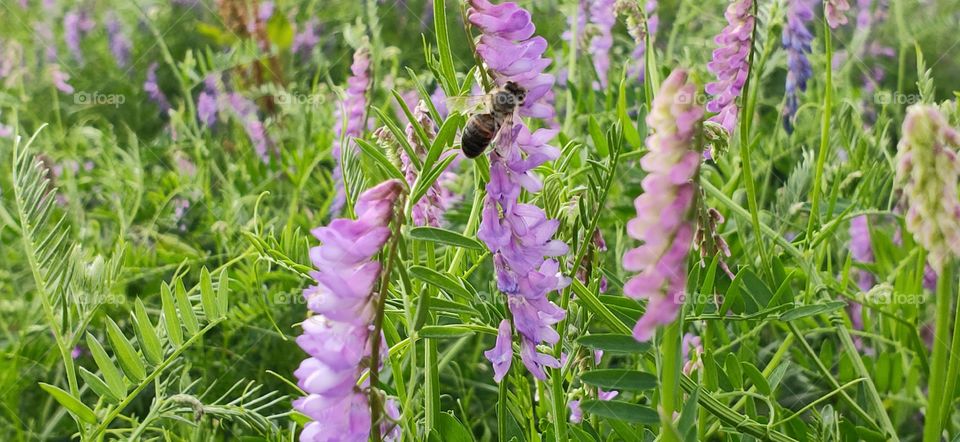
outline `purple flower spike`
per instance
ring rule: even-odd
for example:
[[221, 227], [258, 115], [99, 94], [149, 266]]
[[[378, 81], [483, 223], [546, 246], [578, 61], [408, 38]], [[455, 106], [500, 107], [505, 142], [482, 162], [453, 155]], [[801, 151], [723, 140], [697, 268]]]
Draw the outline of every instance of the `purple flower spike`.
[[[872, 263], [874, 259], [868, 222], [866, 215], [861, 215], [852, 219], [850, 224], [849, 233], [851, 238], [850, 243], [851, 254], [854, 261], [862, 263]], [[874, 280], [873, 275], [866, 271], [858, 271], [858, 287], [865, 292], [870, 290], [874, 284]]]
[[735, 0], [727, 9], [725, 14], [728, 24], [714, 40], [720, 47], [713, 51], [712, 61], [707, 64], [708, 70], [716, 76], [717, 81], [706, 85], [704, 91], [714, 97], [706, 105], [707, 111], [717, 113], [708, 120], [718, 123], [732, 135], [738, 119], [738, 108], [736, 102], [741, 93], [749, 72], [748, 62], [751, 49], [755, 19], [751, 13], [752, 0]]
[[132, 45], [124, 30], [121, 22], [115, 14], [111, 12], [108, 16], [104, 25], [108, 35], [110, 49], [119, 66], [125, 67], [129, 64], [131, 55]]
[[616, 16], [614, 10], [615, 0], [593, 0], [589, 7], [589, 11], [591, 22], [595, 29], [595, 34], [590, 41], [590, 51], [599, 82], [593, 87], [599, 90], [607, 88], [608, 82], [608, 72], [610, 65], [610, 50], [613, 44], [612, 28], [616, 22]]
[[219, 111], [219, 102], [220, 89], [217, 76], [216, 74], [209, 74], [204, 81], [204, 90], [198, 95], [197, 102], [197, 116], [199, 121], [208, 128], [212, 128], [216, 123]]
[[92, 30], [95, 24], [86, 11], [78, 9], [73, 9], [65, 14], [63, 21], [64, 35], [65, 42], [72, 55], [79, 63], [83, 63], [83, 57], [81, 47], [81, 41], [84, 36]]
[[332, 175], [335, 183], [336, 193], [329, 212], [333, 214], [339, 213], [346, 201], [346, 197], [341, 166], [341, 140], [345, 140], [350, 148], [355, 146], [350, 138], [361, 136], [366, 126], [365, 118], [367, 103], [366, 93], [371, 84], [370, 73], [370, 50], [364, 45], [355, 52], [351, 69], [352, 74], [348, 81], [348, 86], [343, 100], [335, 111], [336, 118], [335, 135], [331, 151], [335, 164]]
[[648, 341], [657, 327], [674, 321], [681, 307], [686, 282], [687, 258], [691, 248], [695, 226], [693, 211], [697, 177], [701, 155], [692, 146], [697, 124], [703, 115], [703, 110], [695, 104], [696, 85], [687, 81], [687, 71], [678, 68], [665, 80], [654, 99], [646, 121], [652, 132], [645, 142], [650, 152], [641, 159], [641, 166], [648, 174], [641, 183], [645, 192], [635, 199], [637, 217], [628, 222], [627, 229], [629, 236], [644, 242], [641, 246], [628, 251], [622, 260], [626, 271], [640, 272], [625, 283], [624, 293], [633, 299], [648, 299], [646, 311], [634, 327], [634, 337], [640, 341]]
[[308, 57], [319, 42], [320, 23], [315, 19], [312, 19], [305, 23], [302, 30], [295, 35], [290, 51], [303, 57]]
[[158, 85], [157, 80], [156, 71], [158, 66], [157, 63], [152, 63], [148, 68], [145, 82], [143, 86], [149, 97], [160, 109], [162, 113], [166, 113], [170, 108], [170, 104], [165, 95]]
[[787, 12], [787, 25], [783, 28], [782, 43], [787, 53], [786, 101], [783, 122], [785, 129], [788, 133], [792, 132], [793, 126], [792, 120], [799, 107], [799, 93], [806, 90], [808, 80], [812, 74], [812, 69], [808, 56], [811, 51], [811, 43], [813, 36], [808, 27], [809, 23], [814, 17], [811, 0], [789, 0]]
[[[304, 334], [297, 338], [297, 343], [309, 356], [294, 373], [307, 396], [294, 400], [294, 408], [312, 419], [301, 433], [300, 441], [367, 441], [371, 427], [371, 412], [368, 397], [357, 384], [371, 351], [371, 327], [373, 319], [373, 289], [381, 266], [372, 260], [389, 238], [393, 207], [403, 188], [398, 180], [389, 180], [360, 194], [356, 208], [357, 220], [338, 219], [312, 232], [322, 245], [310, 249], [310, 257], [317, 270], [311, 273], [317, 284], [303, 291], [308, 307], [316, 314], [302, 323]], [[399, 428], [386, 420], [380, 427], [388, 440], [400, 440]], [[400, 417], [395, 401], [387, 400], [384, 407], [389, 421]]]
[[830, 28], [834, 29], [838, 27], [846, 24], [848, 20], [845, 14], [851, 8], [847, 0], [824, 0], [824, 15]]
[[[425, 195], [412, 207], [412, 220], [415, 226], [440, 226], [443, 213], [446, 208], [444, 197], [439, 181], [432, 184]], [[434, 127], [433, 122], [430, 118], [425, 102], [420, 101], [415, 104], [413, 112], [414, 117], [424, 130], [431, 141], [434, 136]], [[401, 164], [401, 169], [405, 174], [406, 179], [412, 188], [416, 181], [418, 172], [404, 149], [400, 149], [399, 155]], [[421, 160], [426, 156], [429, 146], [425, 146], [417, 136], [413, 124], [408, 124], [406, 128], [407, 139]]]
[[511, 2], [495, 5], [486, 0], [471, 0], [468, 15], [469, 21], [481, 30], [482, 34], [476, 47], [481, 58], [493, 74], [497, 84], [501, 86], [512, 80], [527, 90], [525, 100], [519, 111], [520, 116], [548, 119], [555, 117], [555, 109], [551, 103], [549, 93], [555, 82], [554, 76], [543, 72], [552, 60], [543, 56], [548, 44], [543, 37], [533, 35], [535, 29], [528, 11]]
[[234, 114], [241, 123], [245, 131], [257, 154], [264, 163], [269, 162], [269, 155], [272, 142], [267, 135], [265, 126], [259, 118], [257, 114], [258, 109], [255, 103], [237, 92], [234, 92], [227, 95], [226, 102], [230, 110]]
[[[492, 252], [499, 290], [505, 293], [521, 343], [521, 361], [534, 376], [542, 380], [546, 378], [545, 367], [560, 367], [557, 358], [536, 349], [541, 343], [556, 344], [560, 335], [552, 328], [566, 313], [548, 299], [548, 294], [567, 286], [570, 280], [559, 273], [559, 262], [545, 258], [565, 255], [568, 249], [565, 243], [552, 239], [560, 222], [548, 219], [541, 208], [518, 201], [523, 189], [533, 194], [540, 191], [542, 184], [532, 171], [537, 167], [560, 156], [560, 150], [547, 144], [556, 134], [557, 130], [541, 129], [531, 132], [522, 121], [515, 121], [511, 131], [501, 133], [490, 155], [490, 176], [478, 236]], [[542, 72], [551, 61], [542, 56], [547, 47], [546, 39], [532, 36], [535, 30], [529, 12], [513, 3], [493, 4], [486, 0], [470, 0], [469, 21], [483, 32], [477, 47], [478, 54], [491, 71], [497, 84], [502, 85], [509, 81], [515, 81], [527, 90], [526, 100], [518, 113], [524, 116], [551, 120], [556, 114], [550, 101], [555, 77]]]

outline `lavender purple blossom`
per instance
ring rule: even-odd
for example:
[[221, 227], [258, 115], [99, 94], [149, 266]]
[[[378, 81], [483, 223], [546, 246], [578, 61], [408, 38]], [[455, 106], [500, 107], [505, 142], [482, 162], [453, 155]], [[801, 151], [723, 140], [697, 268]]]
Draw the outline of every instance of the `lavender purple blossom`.
[[555, 82], [555, 76], [542, 72], [553, 60], [542, 57], [549, 43], [541, 36], [533, 36], [535, 29], [528, 11], [511, 2], [494, 5], [487, 0], [470, 0], [471, 7], [468, 12], [469, 21], [481, 30], [482, 34], [476, 46], [477, 52], [487, 67], [493, 74], [497, 85], [502, 86], [509, 81], [515, 82], [526, 89], [526, 98], [518, 113], [522, 116], [544, 119], [549, 119], [555, 116], [555, 109], [549, 101], [549, 94]]
[[[371, 428], [371, 413], [368, 395], [357, 384], [371, 356], [372, 339], [383, 339], [382, 335], [373, 337], [371, 331], [375, 311], [373, 291], [381, 269], [380, 263], [372, 260], [391, 236], [390, 224], [396, 202], [404, 186], [397, 180], [389, 180], [359, 195], [355, 209], [358, 219], [335, 219], [329, 225], [315, 229], [312, 233], [322, 244], [310, 250], [310, 257], [317, 270], [310, 273], [317, 283], [303, 291], [307, 306], [315, 314], [302, 323], [304, 333], [297, 338], [297, 343], [309, 356], [294, 373], [307, 396], [294, 400], [294, 408], [313, 420], [303, 428], [300, 441], [367, 441]], [[387, 441], [399, 439], [399, 430], [385, 421], [381, 427]], [[395, 420], [399, 415], [395, 404], [388, 401], [386, 407], [388, 417]]]
[[308, 57], [319, 42], [319, 38], [320, 26], [319, 21], [315, 19], [311, 19], [304, 24], [302, 29], [296, 34], [295, 34], [290, 51], [303, 57]]
[[125, 67], [129, 64], [131, 55], [132, 45], [123, 28], [123, 25], [115, 13], [111, 12], [106, 19], [104, 26], [108, 35], [109, 44], [111, 53], [120, 67]]
[[[569, 249], [563, 242], [552, 239], [559, 226], [559, 221], [548, 219], [542, 209], [534, 205], [521, 203], [519, 199], [522, 188], [533, 194], [541, 189], [543, 183], [531, 172], [534, 168], [559, 156], [559, 150], [547, 144], [556, 134], [555, 130], [541, 129], [531, 132], [522, 121], [517, 121], [508, 133], [501, 134], [490, 155], [490, 175], [478, 236], [492, 252], [499, 289], [507, 295], [507, 303], [520, 339], [520, 357], [527, 369], [538, 379], [546, 379], [545, 367], [559, 368], [561, 362], [549, 354], [540, 352], [536, 347], [542, 343], [552, 345], [557, 343], [560, 335], [551, 327], [565, 317], [565, 311], [549, 300], [547, 295], [569, 284], [569, 280], [559, 273], [559, 262], [544, 258], [565, 255]], [[476, 50], [491, 71], [497, 84], [515, 81], [527, 90], [526, 100], [519, 110], [520, 115], [548, 119], [555, 115], [553, 107], [545, 102], [554, 82], [554, 76], [541, 72], [551, 61], [542, 57], [548, 43], [541, 37], [532, 37], [535, 31], [529, 12], [513, 3], [493, 4], [486, 0], [470, 0], [469, 21], [483, 32]], [[501, 342], [508, 331], [502, 324], [497, 347], [486, 356], [504, 374], [505, 358], [512, 357], [512, 349]]]
[[266, 164], [269, 160], [269, 154], [272, 143], [267, 134], [265, 126], [258, 116], [258, 109], [255, 103], [237, 92], [232, 92], [227, 95], [225, 108], [233, 113], [233, 114], [241, 123], [258, 157]]
[[59, 65], [53, 65], [50, 69], [51, 80], [56, 89], [67, 94], [71, 94], [74, 92], [74, 88], [68, 82], [71, 77], [60, 69]]
[[204, 88], [198, 96], [197, 101], [197, 116], [199, 121], [208, 128], [212, 128], [216, 123], [219, 111], [219, 103], [220, 89], [218, 83], [218, 79], [216, 74], [208, 74], [204, 80]]
[[706, 111], [718, 113], [708, 119], [723, 126], [729, 134], [733, 134], [738, 118], [738, 108], [736, 102], [741, 93], [749, 72], [749, 57], [751, 50], [755, 18], [752, 14], [753, 0], [735, 0], [727, 9], [724, 15], [729, 23], [714, 40], [720, 47], [713, 51], [712, 59], [707, 65], [708, 70], [716, 76], [717, 81], [705, 85], [705, 91], [714, 97], [706, 104]]
[[613, 36], [612, 29], [616, 22], [616, 15], [614, 9], [615, 0], [592, 0], [589, 6], [590, 21], [593, 26], [593, 33], [589, 47], [598, 81], [593, 88], [600, 90], [605, 89], [608, 85], [608, 72], [610, 65], [610, 50], [613, 44]]
[[147, 70], [146, 79], [143, 86], [145, 91], [150, 99], [152, 101], [159, 107], [162, 113], [166, 113], [170, 108], [170, 104], [166, 96], [160, 88], [157, 80], [156, 71], [158, 66], [157, 63], [152, 63]]
[[829, 27], [834, 29], [838, 27], [846, 24], [848, 20], [845, 14], [851, 8], [847, 0], [824, 0], [824, 15]]
[[94, 28], [95, 24], [88, 12], [79, 8], [75, 8], [66, 13], [63, 20], [64, 38], [67, 47], [71, 53], [74, 59], [83, 64], [83, 56], [81, 46], [81, 42], [84, 36]]
[[365, 118], [367, 103], [366, 93], [371, 84], [370, 73], [370, 50], [365, 46], [361, 46], [354, 54], [351, 72], [344, 98], [335, 112], [336, 118], [335, 134], [331, 151], [335, 164], [332, 174], [336, 193], [330, 208], [330, 213], [339, 213], [346, 201], [346, 196], [341, 165], [342, 141], [346, 141], [348, 146], [353, 147], [352, 137], [359, 137], [366, 126]]
[[698, 123], [703, 115], [703, 109], [695, 105], [696, 86], [687, 80], [687, 71], [677, 68], [662, 84], [652, 103], [646, 122], [652, 133], [645, 141], [649, 151], [641, 160], [641, 167], [649, 173], [642, 182], [644, 192], [634, 200], [637, 216], [627, 224], [627, 233], [644, 244], [629, 251], [622, 257], [625, 270], [639, 273], [624, 283], [624, 294], [635, 299], [648, 299], [646, 310], [634, 328], [634, 337], [640, 341], [648, 341], [657, 327], [673, 322], [681, 308], [686, 281], [686, 261], [692, 246], [695, 224], [693, 213], [697, 186], [695, 181], [699, 168], [701, 155], [692, 145]]
[[[440, 226], [443, 213], [445, 209], [442, 190], [439, 181], [433, 183], [422, 198], [412, 207], [412, 220], [415, 226], [431, 226], [436, 227]], [[428, 139], [432, 140], [434, 136], [433, 122], [430, 118], [425, 102], [419, 101], [413, 111], [414, 117], [427, 134]], [[417, 172], [410, 158], [404, 149], [400, 149], [399, 155], [401, 163], [401, 169], [405, 174], [407, 182], [412, 187], [417, 179]], [[406, 128], [407, 139], [417, 155], [422, 159], [426, 156], [429, 146], [425, 146], [417, 135], [414, 127], [411, 122]]]
[[[850, 243], [851, 256], [854, 261], [867, 264], [872, 263], [874, 259], [871, 242], [870, 232], [867, 217], [863, 214], [852, 219], [850, 224], [849, 233], [851, 238]], [[873, 286], [875, 282], [873, 275], [866, 271], [858, 271], [858, 287], [865, 292], [870, 290]]]
[[807, 82], [812, 75], [812, 67], [807, 55], [811, 52], [811, 44], [813, 36], [809, 29], [809, 25], [814, 17], [811, 0], [789, 0], [786, 17], [787, 22], [782, 35], [782, 42], [787, 54], [786, 100], [783, 123], [786, 131], [790, 133], [793, 129], [793, 119], [799, 107], [799, 93], [805, 91], [807, 87]]

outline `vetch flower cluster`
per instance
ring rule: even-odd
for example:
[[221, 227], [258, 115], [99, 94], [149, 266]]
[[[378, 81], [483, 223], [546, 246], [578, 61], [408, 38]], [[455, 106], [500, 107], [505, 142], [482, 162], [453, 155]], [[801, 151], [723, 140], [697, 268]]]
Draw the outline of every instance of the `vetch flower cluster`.
[[707, 111], [718, 113], [709, 119], [723, 126], [732, 135], [738, 120], [738, 108], [736, 102], [741, 93], [749, 72], [749, 57], [751, 50], [755, 18], [752, 14], [753, 0], [735, 0], [727, 9], [725, 14], [728, 24], [714, 40], [720, 47], [713, 51], [712, 59], [707, 65], [708, 70], [716, 76], [717, 81], [705, 85], [705, 92], [713, 96], [706, 106]]
[[[393, 216], [395, 203], [404, 188], [399, 180], [389, 180], [359, 195], [355, 209], [358, 219], [335, 219], [329, 225], [315, 229], [312, 233], [322, 244], [310, 250], [310, 257], [317, 270], [311, 273], [317, 284], [303, 291], [307, 306], [315, 314], [302, 323], [304, 333], [297, 338], [297, 343], [309, 356], [294, 373], [307, 396], [294, 400], [294, 408], [312, 419], [301, 432], [301, 441], [367, 441], [371, 430], [371, 411], [369, 395], [357, 383], [363, 372], [369, 368], [373, 339], [383, 339], [382, 335], [373, 337], [371, 331], [375, 314], [374, 289], [381, 270], [380, 264], [373, 259], [391, 236], [389, 225]], [[398, 416], [396, 404], [386, 403], [387, 416], [395, 420]], [[382, 430], [390, 441], [392, 436], [399, 437], [398, 432], [386, 425]]]
[[[867, 264], [872, 263], [874, 259], [868, 221], [866, 215], [860, 215], [852, 219], [849, 227], [851, 256], [854, 261]], [[866, 271], [858, 271], [858, 287], [865, 292], [869, 291], [873, 286], [875, 282], [873, 275]]]
[[[445, 207], [443, 196], [439, 181], [433, 183], [422, 198], [412, 207], [412, 220], [415, 226], [439, 226]], [[419, 101], [413, 111], [414, 117], [427, 134], [428, 139], [432, 140], [434, 136], [434, 128], [424, 101]], [[418, 173], [405, 149], [399, 149], [399, 156], [401, 164], [401, 169], [404, 173], [408, 183], [412, 187], [417, 179]], [[407, 139], [416, 153], [421, 159], [426, 156], [429, 146], [425, 146], [417, 135], [414, 127], [411, 122], [406, 128]]]
[[809, 24], [814, 16], [811, 0], [789, 0], [786, 17], [787, 22], [782, 35], [782, 42], [787, 54], [786, 100], [783, 123], [786, 131], [790, 133], [793, 129], [793, 119], [799, 107], [799, 93], [806, 90], [808, 81], [812, 74], [812, 67], [807, 55], [811, 52], [811, 44], [813, 36], [809, 29]]
[[[565, 311], [549, 300], [547, 295], [568, 285], [570, 281], [559, 273], [559, 262], [544, 258], [565, 255], [568, 249], [565, 243], [552, 239], [559, 226], [559, 221], [548, 219], [543, 210], [534, 205], [521, 203], [519, 199], [522, 188], [533, 194], [540, 191], [542, 183], [531, 171], [542, 164], [559, 157], [559, 150], [547, 144], [556, 134], [557, 130], [541, 129], [532, 131], [518, 120], [509, 132], [501, 134], [490, 154], [490, 175], [478, 236], [492, 252], [499, 289], [507, 295], [507, 303], [521, 342], [520, 360], [537, 379], [546, 379], [545, 367], [560, 367], [560, 361], [536, 348], [542, 343], [553, 345], [558, 342], [560, 335], [551, 327], [565, 316]], [[541, 56], [548, 45], [542, 37], [532, 37], [535, 29], [530, 19], [530, 13], [513, 3], [493, 4], [486, 0], [472, 0], [468, 19], [483, 32], [476, 49], [499, 86], [513, 80], [527, 90], [526, 100], [519, 110], [520, 115], [546, 119], [554, 117], [554, 109], [549, 103], [554, 76], [541, 72], [551, 61]], [[496, 346], [485, 355], [493, 363], [497, 380], [501, 379], [509, 368], [512, 357], [510, 324], [501, 323]]]
[[123, 25], [115, 13], [111, 12], [106, 19], [104, 26], [108, 35], [109, 45], [111, 53], [116, 60], [119, 66], [125, 67], [129, 64], [131, 55], [132, 45], [123, 28]]
[[481, 30], [482, 34], [476, 46], [477, 52], [493, 75], [497, 85], [502, 86], [511, 80], [526, 89], [526, 98], [518, 113], [522, 116], [544, 119], [549, 119], [555, 116], [554, 107], [549, 103], [551, 90], [555, 82], [555, 76], [542, 72], [553, 60], [542, 57], [549, 43], [541, 36], [533, 36], [535, 29], [528, 11], [511, 2], [495, 5], [486, 0], [470, 0], [469, 21]]
[[150, 99], [152, 101], [159, 107], [162, 113], [166, 113], [170, 108], [170, 104], [167, 98], [159, 86], [157, 80], [156, 71], [158, 66], [157, 63], [152, 63], [147, 70], [146, 79], [143, 86], [145, 91]]
[[840, 26], [845, 25], [848, 21], [845, 14], [851, 8], [847, 0], [824, 0], [824, 15], [829, 26], [829, 27], [834, 29]]
[[65, 14], [63, 20], [64, 38], [66, 45], [74, 59], [83, 64], [83, 57], [81, 47], [81, 42], [84, 36], [90, 32], [94, 27], [95, 23], [87, 11], [79, 8], [75, 8]]
[[371, 84], [370, 73], [370, 49], [364, 45], [355, 51], [351, 71], [352, 75], [348, 79], [348, 84], [344, 98], [335, 112], [336, 118], [335, 134], [331, 151], [335, 164], [333, 171], [334, 186], [337, 191], [329, 211], [334, 214], [339, 213], [346, 201], [346, 197], [341, 164], [342, 140], [347, 140], [347, 146], [354, 146], [351, 137], [360, 137], [366, 126], [365, 118], [367, 103], [366, 94]]
[[935, 272], [940, 273], [945, 263], [952, 257], [960, 257], [960, 200], [957, 189], [960, 172], [960, 161], [957, 157], [957, 150], [960, 146], [960, 134], [953, 129], [937, 107], [929, 105], [913, 105], [908, 110], [902, 129], [902, 138], [898, 146], [896, 180], [902, 189], [908, 209], [906, 216], [906, 226], [915, 238], [929, 253], [929, 261]]
[[608, 85], [608, 72], [610, 65], [610, 50], [613, 44], [613, 36], [612, 29], [616, 22], [616, 17], [614, 9], [615, 0], [593, 0], [589, 7], [590, 21], [593, 26], [593, 35], [590, 41], [589, 47], [595, 70], [599, 81], [594, 85], [594, 89], [605, 89]]
[[623, 293], [633, 298], [648, 300], [645, 313], [638, 321], [632, 333], [638, 341], [649, 341], [657, 326], [668, 324], [675, 320], [681, 308], [687, 273], [687, 258], [691, 249], [695, 226], [694, 207], [697, 190], [696, 179], [699, 170], [701, 154], [694, 148], [693, 143], [698, 124], [703, 116], [703, 110], [695, 104], [696, 86], [687, 80], [687, 71], [677, 68], [662, 84], [652, 103], [646, 122], [652, 133], [646, 140], [646, 146], [649, 151], [641, 160], [641, 167], [649, 173], [642, 181], [643, 193], [634, 200], [637, 216], [628, 223], [627, 230], [630, 236], [644, 243], [640, 246], [628, 251], [622, 260], [625, 270], [639, 273], [626, 282]]

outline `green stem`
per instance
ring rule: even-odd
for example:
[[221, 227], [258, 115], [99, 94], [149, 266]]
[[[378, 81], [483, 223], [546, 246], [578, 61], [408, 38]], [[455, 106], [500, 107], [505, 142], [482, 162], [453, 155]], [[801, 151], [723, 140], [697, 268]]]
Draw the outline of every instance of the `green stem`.
[[[756, 41], [756, 24], [753, 25], [747, 75], [743, 88], [747, 96], [743, 97], [743, 103], [747, 105], [740, 116], [739, 131], [740, 156], [746, 189], [749, 209], [753, 226], [756, 233], [755, 235], [761, 261], [766, 269], [771, 269], [761, 233], [757, 195], [752, 168], [749, 135], [753, 115], [747, 111], [752, 111], [749, 107], [751, 91], [750, 87], [753, 61], [755, 52], [754, 42]], [[757, 15], [757, 2], [753, 2], [753, 16]]]
[[681, 372], [681, 334], [683, 319], [682, 308], [677, 320], [671, 324], [664, 327], [662, 331], [660, 346], [661, 361], [660, 374], [660, 401], [661, 407], [660, 414], [661, 418], [660, 441], [674, 441], [679, 439], [673, 426], [673, 413], [678, 410], [680, 394], [679, 379]]
[[928, 396], [925, 417], [923, 436], [923, 442], [937, 442], [941, 440], [942, 429], [941, 410], [946, 392], [942, 387], [946, 383], [947, 363], [949, 356], [948, 351], [951, 299], [952, 281], [955, 270], [952, 261], [944, 264], [939, 274], [939, 279], [936, 292], [936, 311], [935, 334], [933, 342], [933, 353], [928, 384]]
[[811, 196], [812, 200], [806, 235], [807, 243], [812, 245], [811, 240], [814, 227], [819, 220], [819, 210], [821, 187], [826, 159], [828, 155], [830, 145], [829, 140], [833, 90], [832, 83], [832, 48], [831, 35], [829, 26], [824, 25], [824, 36], [826, 56], [825, 71], [825, 88], [823, 110], [821, 126], [821, 136], [816, 168]]
[[[957, 382], [960, 377], [960, 300], [955, 300], [956, 308], [954, 316], [954, 326], [950, 353], [950, 358], [946, 380], [947, 384], [945, 390], [946, 395], [941, 404], [941, 422], [949, 423], [952, 411], [953, 411], [954, 395]], [[938, 280], [938, 285], [950, 286], [955, 284], [957, 280], [955, 273], [952, 278], [945, 274]], [[944, 289], [949, 290], [952, 294], [954, 289]]]

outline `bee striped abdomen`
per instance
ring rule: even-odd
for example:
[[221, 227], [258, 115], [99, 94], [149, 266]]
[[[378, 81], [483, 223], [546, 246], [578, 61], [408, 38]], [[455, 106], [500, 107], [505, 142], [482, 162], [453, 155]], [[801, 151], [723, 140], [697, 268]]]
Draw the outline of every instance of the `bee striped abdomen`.
[[482, 154], [492, 141], [499, 129], [500, 124], [492, 114], [479, 114], [473, 116], [468, 122], [464, 129], [461, 138], [461, 147], [465, 156], [469, 158], [474, 158]]

